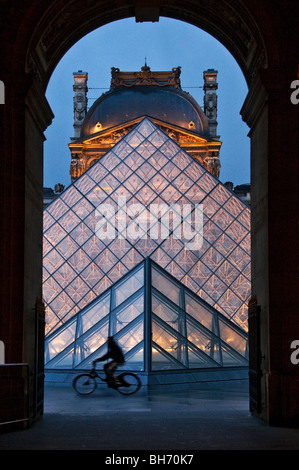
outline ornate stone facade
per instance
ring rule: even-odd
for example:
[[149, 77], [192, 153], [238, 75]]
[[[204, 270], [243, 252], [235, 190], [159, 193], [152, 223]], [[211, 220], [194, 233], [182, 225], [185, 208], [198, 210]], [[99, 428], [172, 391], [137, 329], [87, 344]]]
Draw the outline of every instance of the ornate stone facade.
[[[137, 103], [135, 112], [136, 118], [123, 123], [121, 118], [119, 125], [110, 125], [109, 119], [106, 123], [97, 122], [93, 127], [89, 124], [83, 128], [87, 111], [87, 73], [79, 72], [74, 74], [74, 124], [75, 134], [69, 146], [71, 153], [70, 171], [72, 183], [79, 177], [131, 130], [139, 122], [150, 112], [144, 101], [136, 99]], [[221, 145], [217, 131], [217, 72], [213, 70], [204, 71], [204, 109], [199, 116], [200, 127], [192, 119], [184, 124], [178, 125], [169, 122], [169, 117], [162, 105], [156, 112], [156, 117], [150, 116], [154, 123], [215, 176], [219, 178], [220, 166], [219, 152]], [[193, 98], [182, 90], [180, 80], [181, 68], [177, 67], [165, 72], [154, 72], [145, 64], [139, 72], [123, 72], [112, 66], [111, 73], [111, 84], [109, 92], [103, 95], [103, 99], [107, 97], [115, 99], [113, 92], [123, 89], [138, 90], [141, 86], [145, 90], [165, 90], [174, 90], [177, 94], [176, 99], [183, 99], [184, 115], [188, 114], [188, 108], [200, 108]], [[170, 114], [178, 113], [175, 104], [170, 104]], [[96, 106], [100, 107], [103, 101], [100, 97]], [[118, 112], [114, 102], [115, 115]], [[181, 123], [179, 115], [177, 123]]]
[[145, 63], [140, 72], [121, 72], [119, 68], [112, 67], [111, 72], [111, 88], [114, 88], [118, 86], [124, 86], [128, 87], [146, 85], [153, 85], [162, 87], [171, 85], [177, 88], [181, 88], [180, 76], [181, 72], [181, 67], [172, 68], [172, 72], [155, 72], [151, 71], [150, 67]]

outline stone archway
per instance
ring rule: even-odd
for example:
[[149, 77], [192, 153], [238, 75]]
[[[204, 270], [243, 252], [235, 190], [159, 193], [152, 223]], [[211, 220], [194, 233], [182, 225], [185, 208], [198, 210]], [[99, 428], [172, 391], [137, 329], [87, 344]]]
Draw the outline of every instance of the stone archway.
[[30, 418], [34, 419], [40, 412], [37, 407], [38, 389], [42, 390], [42, 380], [39, 385], [37, 379], [43, 352], [38, 353], [37, 321], [41, 296], [42, 180], [43, 133], [52, 120], [52, 112], [45, 98], [45, 91], [52, 72], [64, 53], [78, 40], [93, 29], [112, 21], [134, 16], [137, 21], [156, 21], [163, 16], [191, 23], [213, 35], [230, 51], [240, 65], [249, 86], [249, 92], [242, 110], [242, 116], [250, 127], [252, 186], [252, 282], [253, 298], [250, 306], [251, 382], [251, 410], [271, 424], [299, 424], [299, 408], [297, 403], [298, 369], [290, 360], [290, 344], [296, 339], [297, 313], [299, 303], [298, 268], [298, 214], [299, 210], [298, 165], [298, 108], [290, 102], [290, 85], [297, 73], [298, 7], [294, 0], [282, 1], [233, 0], [163, 1], [148, 2], [140, 0], [106, 2], [102, 0], [53, 0], [46, 3], [33, 0], [19, 9], [7, 2], [2, 8], [2, 56], [1, 79], [5, 84], [6, 100], [0, 111], [3, 124], [1, 140], [2, 169], [1, 182], [1, 309], [1, 338], [6, 346], [6, 363], [28, 363], [30, 372]]
[[97, 2], [85, 2], [87, 5], [80, 4], [80, 9], [77, 2], [65, 2], [62, 9], [57, 8], [58, 2], [53, 2], [46, 14], [40, 21], [31, 39], [25, 66], [26, 72], [31, 72], [37, 75], [43, 87], [46, 86], [52, 72], [63, 55], [72, 45], [89, 32], [108, 22], [129, 17], [135, 17], [136, 21], [159, 21], [159, 17], [163, 16], [188, 22], [210, 33], [224, 45], [231, 53], [239, 64], [249, 85], [258, 69], [267, 67], [267, 53], [263, 38], [249, 9], [244, 7], [237, 1], [233, 2], [223, 1], [219, 6], [219, 2], [207, 0], [202, 0], [198, 12], [195, 7], [193, 11], [182, 2], [175, 1], [165, 5], [161, 2], [155, 2], [156, 6], [143, 6], [144, 2], [140, 1], [130, 3], [110, 5], [109, 10], [100, 9]]

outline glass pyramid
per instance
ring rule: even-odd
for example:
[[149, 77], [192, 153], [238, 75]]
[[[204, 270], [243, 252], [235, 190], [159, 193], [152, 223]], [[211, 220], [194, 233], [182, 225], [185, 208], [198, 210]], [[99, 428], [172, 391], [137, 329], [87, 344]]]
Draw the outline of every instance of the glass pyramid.
[[248, 366], [247, 333], [209, 305], [154, 262], [148, 258], [139, 264], [96, 299], [46, 338], [46, 369], [90, 369], [93, 360], [105, 354], [107, 335], [113, 335], [125, 354], [126, 364], [124, 368], [148, 372], [152, 371], [198, 369], [206, 368], [244, 366]]
[[[43, 294], [46, 307], [46, 336], [51, 335], [65, 324], [70, 325], [65, 335], [70, 343], [75, 334], [76, 314], [83, 309], [147, 257], [154, 261], [194, 293], [247, 332], [247, 302], [250, 295], [250, 209], [229, 190], [163, 132], [150, 119], [145, 118], [139, 124], [48, 206], [44, 210]], [[197, 214], [201, 225], [201, 243], [194, 244], [194, 237]], [[154, 333], [159, 336], [159, 319]], [[95, 336], [89, 340], [98, 342]], [[170, 292], [165, 292], [171, 301]], [[162, 355], [158, 347], [157, 354]], [[138, 329], [138, 321], [134, 327]]]

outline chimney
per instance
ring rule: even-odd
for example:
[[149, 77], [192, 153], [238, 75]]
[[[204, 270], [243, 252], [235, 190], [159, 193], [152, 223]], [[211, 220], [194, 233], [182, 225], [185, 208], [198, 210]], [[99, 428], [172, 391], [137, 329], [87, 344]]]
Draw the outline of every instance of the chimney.
[[74, 125], [73, 123], [74, 131], [74, 137], [75, 139], [80, 137], [81, 129], [85, 116], [87, 112], [87, 103], [88, 101], [87, 96], [88, 88], [87, 86], [88, 74], [80, 70], [77, 72], [73, 73], [74, 79], [74, 83], [73, 87], [74, 95], [73, 101], [74, 105]]
[[213, 69], [209, 69], [203, 72], [204, 82], [204, 112], [208, 120], [210, 136], [218, 140], [219, 140], [219, 136], [217, 134], [217, 95], [216, 91], [218, 88], [217, 77], [218, 71]]

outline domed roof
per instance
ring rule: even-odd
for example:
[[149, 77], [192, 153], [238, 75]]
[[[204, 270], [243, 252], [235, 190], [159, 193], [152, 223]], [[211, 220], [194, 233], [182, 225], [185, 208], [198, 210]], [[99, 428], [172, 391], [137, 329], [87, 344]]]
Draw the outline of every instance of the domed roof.
[[181, 89], [177, 76], [177, 68], [170, 72], [151, 72], [149, 67], [143, 67], [141, 72], [127, 72], [119, 73], [118, 69], [113, 69], [110, 90], [97, 99], [87, 113], [81, 128], [81, 137], [88, 136], [97, 132], [120, 125], [145, 116], [159, 120], [172, 125], [191, 130], [201, 135], [208, 135], [208, 121], [202, 109], [190, 94]]

